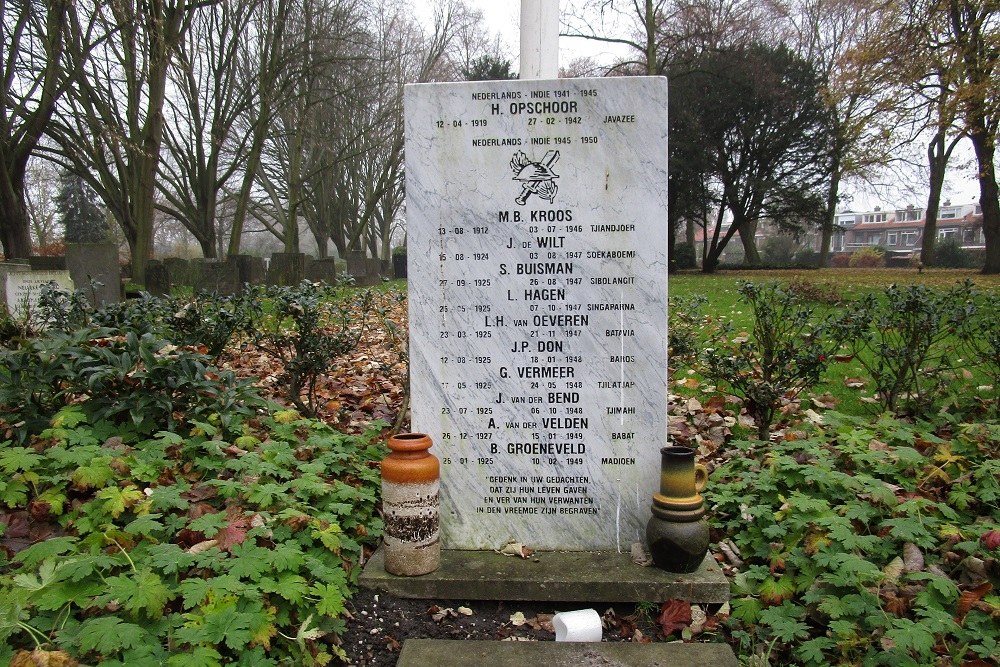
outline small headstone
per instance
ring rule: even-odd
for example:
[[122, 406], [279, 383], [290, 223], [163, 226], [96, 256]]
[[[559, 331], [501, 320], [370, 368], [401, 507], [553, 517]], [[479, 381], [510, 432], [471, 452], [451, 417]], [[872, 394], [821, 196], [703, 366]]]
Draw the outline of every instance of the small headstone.
[[84, 293], [95, 308], [100, 308], [108, 304], [121, 302], [121, 283], [122, 275], [118, 255], [118, 246], [110, 243], [90, 243], [82, 244], [66, 243], [66, 266], [73, 281]]
[[11, 315], [15, 318], [30, 316], [35, 312], [42, 289], [45, 285], [54, 282], [59, 288], [72, 293], [75, 287], [68, 271], [53, 271], [18, 271], [8, 272], [2, 276], [3, 282], [3, 295], [4, 303]]
[[234, 255], [227, 257], [226, 261], [235, 264], [238, 278], [239, 290], [242, 291], [244, 285], [260, 285], [264, 284], [266, 277], [266, 266], [262, 257], [247, 255]]
[[168, 273], [171, 285], [189, 286], [193, 286], [190, 264], [189, 260], [182, 258], [168, 257], [162, 261]]
[[268, 266], [267, 279], [267, 284], [277, 286], [292, 286], [297, 285], [305, 279], [306, 257], [305, 253], [273, 253]]
[[146, 268], [146, 291], [153, 296], [168, 296], [170, 293], [170, 279], [168, 270], [162, 261], [156, 260], [148, 260]]
[[356, 282], [363, 277], [367, 275], [368, 271], [367, 257], [364, 251], [348, 251], [345, 258], [347, 265], [347, 273], [354, 278]]
[[217, 293], [223, 295], [230, 295], [238, 293], [240, 289], [239, 274], [239, 268], [236, 263], [213, 259], [198, 259], [192, 261], [192, 266], [197, 268], [197, 282], [193, 285], [195, 293], [202, 292]]
[[46, 270], [67, 270], [66, 256], [62, 255], [57, 256], [30, 256], [28, 261], [31, 269], [35, 271]]
[[306, 272], [306, 278], [311, 281], [316, 282], [323, 282], [332, 285], [336, 283], [336, 273], [335, 266], [336, 260], [332, 258], [315, 259], [309, 263]]
[[407, 279], [407, 255], [404, 253], [394, 253], [392, 258], [393, 276], [396, 279]]

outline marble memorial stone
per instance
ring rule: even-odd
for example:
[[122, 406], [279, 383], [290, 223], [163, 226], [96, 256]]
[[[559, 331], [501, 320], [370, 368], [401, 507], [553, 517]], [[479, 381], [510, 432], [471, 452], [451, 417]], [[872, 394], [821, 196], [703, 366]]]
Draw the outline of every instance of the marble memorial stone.
[[621, 78], [426, 84], [407, 86], [405, 102], [410, 344], [413, 430], [431, 435], [441, 464], [441, 519], [443, 547], [492, 550], [513, 539], [537, 549], [627, 549], [643, 537], [651, 496], [658, 488], [660, 448], [666, 444], [667, 158], [667, 88], [665, 78]]
[[11, 272], [4, 275], [4, 301], [11, 315], [16, 318], [26, 316], [33, 317], [42, 288], [46, 285], [53, 282], [61, 289], [70, 292], [74, 292], [74, 285], [67, 270], [48, 270], [45, 271]]

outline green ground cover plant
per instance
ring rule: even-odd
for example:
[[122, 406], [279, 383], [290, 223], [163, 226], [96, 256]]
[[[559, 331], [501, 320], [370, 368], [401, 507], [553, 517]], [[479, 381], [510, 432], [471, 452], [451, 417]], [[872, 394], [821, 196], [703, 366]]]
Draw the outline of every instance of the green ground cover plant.
[[[342, 612], [357, 577], [364, 550], [379, 538], [377, 464], [385, 452], [376, 442], [382, 423], [363, 436], [347, 436], [287, 409], [242, 421], [239, 437], [224, 438], [214, 419], [193, 420], [147, 437], [125, 436], [109, 420], [90, 421], [82, 407], [73, 405], [57, 411], [50, 426], [26, 447], [0, 442], [0, 506], [6, 509], [0, 532], [8, 556], [0, 556], [0, 663], [6, 664], [16, 648], [59, 649], [81, 661], [109, 665], [214, 665], [234, 663], [262, 665], [324, 665], [342, 653], [336, 638], [343, 628]], [[15, 552], [19, 525], [29, 521], [48, 538]]]
[[868, 665], [986, 664], [1000, 653], [1000, 599], [993, 590], [1000, 550], [1000, 430], [998, 424], [912, 423], [887, 417], [876, 421], [827, 412], [823, 425], [807, 427], [776, 442], [736, 441], [736, 452], [715, 472], [709, 498], [713, 527], [734, 543], [745, 562], [734, 578], [730, 633], [738, 654], [755, 664]]
[[[375, 319], [384, 318], [390, 290], [325, 293], [309, 283], [260, 300], [202, 294], [185, 300], [144, 297], [96, 312], [75, 296], [51, 291], [42, 305], [48, 327], [35, 329], [13, 322], [0, 350], [0, 664], [7, 664], [16, 651], [34, 649], [87, 664], [322, 665], [345, 655], [339, 645], [345, 603], [354, 588], [361, 564], [381, 536], [378, 462], [386, 452], [380, 443], [389, 424], [370, 419], [350, 434], [261, 398], [253, 383], [215, 365], [222, 348], [248, 345], [245, 329], [268, 318], [297, 340], [306, 325], [313, 339], [357, 325], [343, 305], [370, 298]], [[293, 355], [271, 363], [305, 361], [330, 364], [318, 349], [295, 349]]]

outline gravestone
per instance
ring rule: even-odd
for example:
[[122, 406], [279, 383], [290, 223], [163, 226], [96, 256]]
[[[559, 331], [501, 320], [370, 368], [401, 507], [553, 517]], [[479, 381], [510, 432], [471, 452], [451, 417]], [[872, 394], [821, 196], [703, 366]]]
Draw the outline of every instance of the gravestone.
[[306, 279], [315, 282], [323, 282], [330, 285], [334, 285], [336, 281], [336, 271], [335, 266], [336, 260], [333, 258], [323, 258], [314, 260], [310, 262], [306, 269]]
[[19, 318], [32, 315], [37, 305], [42, 288], [46, 285], [54, 282], [60, 288], [68, 292], [74, 292], [74, 285], [69, 272], [64, 270], [30, 271], [23, 271], [15, 270], [1, 274], [3, 281], [3, 301], [11, 315], [15, 318]]
[[155, 260], [147, 260], [146, 271], [146, 278], [145, 291], [154, 296], [169, 296], [171, 284], [168, 269], [162, 261], [153, 259]]
[[192, 260], [192, 267], [199, 267], [196, 271], [196, 281], [194, 285], [195, 294], [201, 291], [223, 295], [234, 295], [240, 290], [239, 267], [233, 262], [223, 261], [213, 258], [207, 259]]
[[190, 264], [189, 260], [183, 258], [169, 257], [163, 260], [164, 265], [168, 273], [169, 278], [171, 285], [193, 286]]
[[[86, 243], [80, 244], [66, 243], [66, 266], [73, 281], [95, 308], [100, 308], [108, 304], [119, 303], [121, 299], [122, 282], [117, 245], [109, 243]], [[100, 284], [92, 286], [92, 281]]]
[[267, 273], [267, 284], [275, 286], [296, 286], [305, 279], [306, 263], [307, 256], [303, 253], [272, 253]]
[[346, 272], [355, 279], [355, 281], [367, 275], [368, 268], [366, 252], [362, 251], [347, 251], [345, 258], [347, 267]]
[[667, 127], [665, 78], [616, 78], [408, 85], [405, 98], [410, 346], [413, 430], [430, 434], [441, 462], [441, 519], [443, 547], [455, 549], [497, 549], [511, 539], [541, 550], [627, 550], [643, 537], [652, 494], [659, 489], [659, 449], [666, 444], [667, 255], [666, 250]]
[[233, 261], [237, 266], [237, 271], [239, 279], [240, 289], [242, 291], [244, 285], [260, 285], [265, 284], [267, 269], [263, 258], [249, 255], [235, 255], [227, 258], [227, 261]]
[[66, 258], [63, 254], [62, 256], [35, 256], [29, 257], [28, 261], [31, 269], [36, 271], [45, 270], [67, 270]]

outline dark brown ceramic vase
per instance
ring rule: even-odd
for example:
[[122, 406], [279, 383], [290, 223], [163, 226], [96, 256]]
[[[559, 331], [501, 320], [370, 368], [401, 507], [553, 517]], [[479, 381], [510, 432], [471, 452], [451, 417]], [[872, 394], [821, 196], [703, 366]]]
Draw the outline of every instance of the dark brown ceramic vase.
[[704, 518], [704, 500], [699, 493], [705, 486], [708, 476], [706, 467], [695, 463], [695, 451], [686, 447], [669, 446], [661, 448], [661, 469], [660, 492], [653, 494], [652, 515], [647, 525], [646, 536], [654, 563], [657, 567], [671, 572], [686, 573], [697, 570], [706, 554], [709, 542], [709, 530]]
[[390, 436], [387, 443], [391, 453], [384, 458], [381, 465], [385, 568], [388, 573], [404, 576], [424, 575], [435, 570], [440, 566], [439, 516], [439, 481], [440, 471], [438, 459], [427, 451], [433, 445], [429, 436], [418, 433], [404, 433]]

